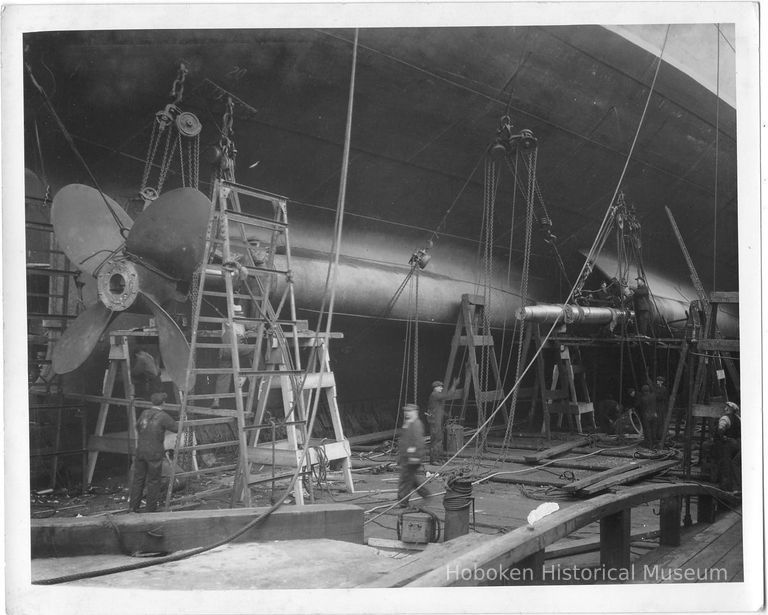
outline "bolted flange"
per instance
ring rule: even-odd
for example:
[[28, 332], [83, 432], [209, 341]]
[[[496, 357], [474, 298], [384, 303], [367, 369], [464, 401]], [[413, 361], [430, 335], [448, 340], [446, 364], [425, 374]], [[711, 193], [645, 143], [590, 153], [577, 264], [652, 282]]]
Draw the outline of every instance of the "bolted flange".
[[107, 262], [100, 270], [97, 279], [98, 296], [102, 303], [109, 309], [115, 311], [123, 311], [130, 307], [135, 301], [139, 291], [139, 281], [137, 269], [131, 261], [120, 259]]

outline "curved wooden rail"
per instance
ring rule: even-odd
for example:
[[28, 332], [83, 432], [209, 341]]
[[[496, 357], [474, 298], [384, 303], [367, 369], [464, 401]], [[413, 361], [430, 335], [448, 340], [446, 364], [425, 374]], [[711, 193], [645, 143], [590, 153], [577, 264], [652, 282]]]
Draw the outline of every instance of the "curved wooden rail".
[[[582, 527], [599, 520], [601, 544], [600, 550], [601, 564], [607, 567], [624, 568], [630, 566], [630, 512], [633, 507], [650, 501], [661, 500], [660, 523], [660, 544], [680, 545], [680, 522], [682, 497], [698, 495], [697, 521], [708, 523], [714, 520], [714, 499], [734, 500], [731, 495], [711, 486], [693, 483], [643, 485], [596, 497], [561, 510], [542, 519], [533, 526], [522, 526], [500, 537], [477, 544], [477, 535], [466, 535], [443, 544], [431, 557], [426, 553], [420, 558], [377, 579], [375, 587], [402, 587], [471, 586], [511, 568], [528, 568], [540, 572], [543, 565], [545, 547], [557, 541]], [[472, 571], [472, 575], [462, 576], [461, 571]]]

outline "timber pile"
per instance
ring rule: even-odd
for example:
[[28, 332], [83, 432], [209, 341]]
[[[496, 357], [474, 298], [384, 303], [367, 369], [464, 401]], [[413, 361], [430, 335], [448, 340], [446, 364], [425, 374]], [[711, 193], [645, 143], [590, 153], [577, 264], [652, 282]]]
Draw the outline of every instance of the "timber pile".
[[657, 460], [641, 459], [610, 469], [571, 483], [563, 487], [563, 489], [574, 494], [579, 497], [590, 497], [616, 486], [633, 482], [642, 478], [657, 474], [678, 464], [679, 460]]

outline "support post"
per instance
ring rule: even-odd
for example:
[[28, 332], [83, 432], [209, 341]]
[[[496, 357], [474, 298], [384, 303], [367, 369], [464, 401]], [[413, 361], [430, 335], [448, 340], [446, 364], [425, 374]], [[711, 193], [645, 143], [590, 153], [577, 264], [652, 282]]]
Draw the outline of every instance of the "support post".
[[660, 545], [679, 546], [681, 543], [681, 519], [682, 501], [680, 496], [671, 496], [673, 497], [662, 498], [660, 502]]
[[538, 585], [543, 583], [543, 568], [545, 561], [545, 551], [543, 549], [525, 558], [510, 568], [510, 576], [514, 579], [520, 579], [520, 581], [511, 583], [515, 585]]
[[631, 509], [626, 509], [600, 519], [600, 563], [608, 569], [628, 569], [631, 563], [630, 550]]
[[697, 523], [711, 523], [715, 521], [716, 515], [715, 499], [710, 495], [701, 494], [697, 496]]

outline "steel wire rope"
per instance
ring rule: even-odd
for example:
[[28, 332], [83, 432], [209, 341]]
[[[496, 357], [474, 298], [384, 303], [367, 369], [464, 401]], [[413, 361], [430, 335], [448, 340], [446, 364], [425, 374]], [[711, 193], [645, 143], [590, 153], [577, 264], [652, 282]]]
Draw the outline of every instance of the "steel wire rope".
[[[507, 272], [507, 286], [511, 288], [512, 252], [512, 248], [514, 233], [516, 208], [517, 188], [518, 181], [517, 177], [517, 173], [519, 158], [519, 150], [515, 149], [515, 164], [513, 172], [514, 182], [512, 192], [512, 202], [509, 236]], [[507, 328], [507, 321], [508, 313], [505, 309], [504, 316], [500, 352], [502, 359], [503, 374], [502, 381], [502, 387], [503, 389], [506, 385], [517, 328], [517, 319], [513, 319], [513, 329], [510, 344], [510, 349], [505, 362], [504, 357], [505, 339]]]
[[[646, 112], [652, 96], [669, 34], [669, 26], [668, 26], [652, 82], [650, 87], [645, 105], [637, 126], [630, 151], [618, 181], [612, 198], [603, 218], [600, 230], [604, 227], [612, 210], [612, 204], [615, 199], [621, 185], [638, 137], [644, 123]], [[443, 463], [436, 473], [428, 477], [408, 494], [394, 502], [373, 518], [364, 521], [364, 525], [381, 516], [408, 498], [440, 474], [440, 470], [444, 468], [463, 452], [478, 435], [481, 428], [477, 428], [461, 448]], [[541, 353], [545, 345], [558, 325], [556, 320], [547, 332], [538, 348], [518, 379], [514, 384], [512, 389], [499, 404], [491, 415], [486, 419], [486, 423], [492, 420], [506, 402]], [[589, 258], [587, 258], [582, 266], [581, 271], [577, 279], [576, 285], [589, 265]], [[570, 301], [576, 289], [575, 284], [570, 290], [565, 303]], [[599, 237], [599, 232], [590, 250], [591, 254]]]
[[[49, 579], [38, 581], [33, 584], [43, 585], [54, 584], [142, 568], [168, 562], [177, 561], [212, 549], [232, 541], [246, 532], [268, 516], [281, 505], [292, 489], [299, 475], [309, 448], [309, 442], [306, 442], [297, 461], [297, 467], [281, 497], [269, 509], [229, 536], [211, 545], [197, 548], [187, 552], [167, 556], [150, 561], [144, 561], [136, 564]], [[338, 267], [339, 248], [343, 216], [351, 126], [352, 106], [354, 91], [358, 33], [356, 28], [355, 33], [355, 42], [353, 50], [352, 73], [351, 78], [342, 175], [338, 209], [340, 222], [334, 239], [335, 251], [335, 257], [333, 263]], [[329, 310], [326, 322], [326, 335], [330, 333], [333, 306], [335, 298], [335, 283], [330, 288]], [[311, 435], [317, 413], [319, 394], [315, 399], [307, 434], [307, 439]], [[325, 361], [321, 361], [320, 368], [320, 377], [321, 381]], [[319, 330], [316, 336], [316, 342], [319, 338]]]
[[98, 192], [117, 226], [120, 232], [121, 236], [125, 237], [125, 233], [128, 229], [123, 224], [102, 190], [99, 184], [85, 160], [79, 151], [70, 132], [66, 127], [56, 111], [45, 90], [36, 79], [29, 63], [24, 62], [24, 66], [30, 79], [34, 86], [40, 94], [68, 144], [77, 158], [83, 166]]

